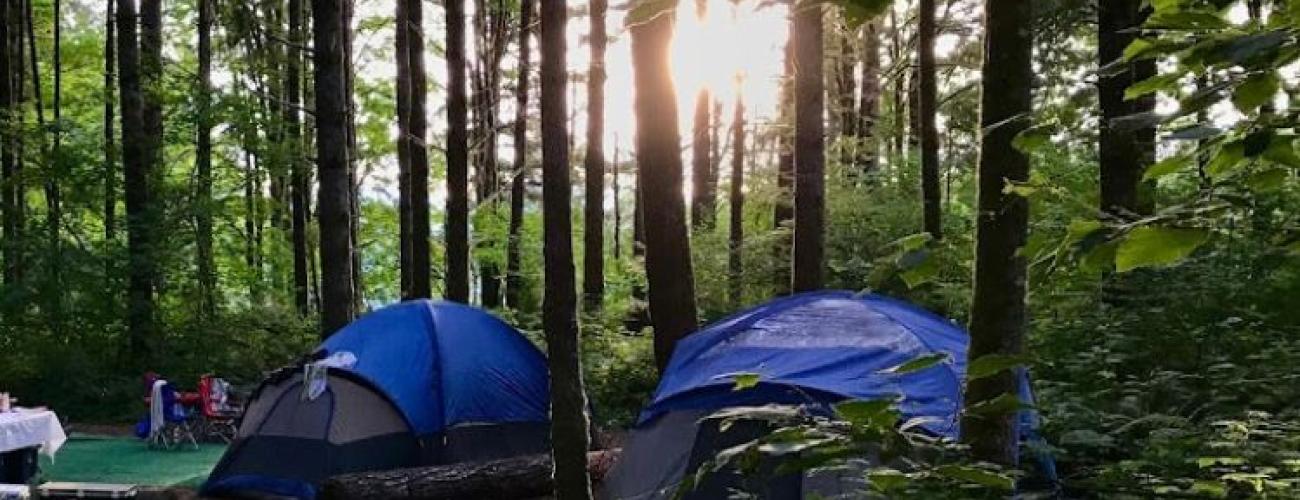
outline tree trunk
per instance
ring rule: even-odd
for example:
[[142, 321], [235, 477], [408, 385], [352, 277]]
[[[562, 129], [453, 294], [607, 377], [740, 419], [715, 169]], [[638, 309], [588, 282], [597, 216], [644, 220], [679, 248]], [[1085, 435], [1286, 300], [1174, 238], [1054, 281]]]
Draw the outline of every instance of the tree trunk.
[[[63, 174], [62, 147], [62, 40], [61, 0], [53, 0], [53, 101], [53, 145], [47, 160], [48, 164], [46, 184], [47, 224], [50, 264], [48, 269], [49, 279], [46, 292], [48, 305], [47, 319], [54, 333], [62, 335], [63, 298], [62, 269], [63, 265], [61, 237], [62, 217], [62, 192], [60, 184]], [[34, 42], [32, 54], [36, 53]]]
[[692, 198], [691, 209], [692, 229], [699, 230], [710, 228], [715, 217], [709, 200], [715, 196], [714, 188], [709, 184], [709, 174], [712, 164], [711, 106], [712, 102], [708, 88], [703, 88], [697, 95], [693, 119], [692, 160]]
[[[7, 286], [17, 285], [21, 273], [21, 258], [22, 190], [19, 175], [20, 170], [18, 150], [19, 139], [14, 127], [7, 126], [0, 129], [0, 202], [3, 213], [3, 238], [0, 243], [4, 263], [3, 284]], [[14, 43], [15, 33], [20, 31], [22, 22], [15, 2], [7, 1], [0, 5], [0, 122], [7, 123], [16, 119], [21, 91], [21, 79], [15, 84], [16, 70], [23, 65], [21, 58], [13, 56], [21, 44]]]
[[[116, 167], [117, 157], [117, 148], [115, 128], [116, 121], [114, 107], [116, 103], [115, 81], [116, 77], [116, 55], [115, 0], [106, 0], [104, 59], [104, 152], [105, 156], [104, 171], [104, 198], [103, 213], [105, 242], [111, 243], [116, 240], [117, 226], [117, 171]], [[7, 74], [6, 70], [0, 72]], [[5, 49], [0, 49], [1, 54]]]
[[729, 248], [728, 270], [729, 278], [729, 302], [733, 310], [740, 307], [743, 296], [743, 272], [742, 247], [744, 235], [744, 198], [743, 185], [744, 179], [745, 131], [744, 100], [738, 93], [732, 127], [733, 145], [729, 200], [730, 207]]
[[468, 198], [468, 147], [467, 134], [466, 57], [464, 0], [447, 0], [445, 4], [446, 12], [446, 44], [445, 49], [448, 74], [448, 100], [447, 104], [448, 122], [446, 162], [447, 166], [447, 187], [445, 242], [446, 250], [445, 299], [468, 304], [469, 298]]
[[[636, 96], [635, 109], [637, 128], [637, 152], [645, 244], [650, 318], [654, 326], [656, 364], [662, 374], [678, 341], [698, 328], [695, 289], [685, 202], [682, 191], [683, 178], [676, 100], [668, 55], [673, 32], [673, 16], [660, 15], [630, 27]], [[663, 3], [663, 8], [675, 8], [678, 2], [672, 0]]]
[[902, 43], [902, 26], [895, 11], [891, 9], [890, 13], [891, 25], [891, 63], [894, 67], [893, 75], [892, 104], [894, 135], [892, 144], [893, 148], [892, 163], [900, 163], [904, 161], [905, 153], [906, 125], [905, 89], [904, 50]]
[[566, 46], [567, 5], [565, 0], [541, 0], [541, 104], [543, 159], [543, 202], [545, 285], [543, 319], [551, 376], [551, 436], [556, 498], [580, 500], [592, 498], [586, 458], [589, 442], [589, 431], [586, 396], [583, 388], [572, 243], [569, 155], [565, 124]]
[[196, 175], [198, 193], [195, 213], [197, 264], [200, 310], [206, 318], [215, 318], [217, 281], [213, 251], [213, 209], [212, 196], [213, 180], [212, 176], [211, 109], [211, 61], [212, 55], [211, 32], [213, 20], [213, 6], [210, 0], [198, 0], [198, 91], [197, 114]]
[[880, 61], [879, 24], [876, 20], [864, 24], [862, 31], [862, 66], [860, 78], [860, 101], [858, 107], [858, 124], [856, 128], [857, 138], [854, 157], [861, 173], [867, 175], [874, 173], [878, 167], [878, 157], [876, 145], [876, 124], [878, 117], [881, 91], [880, 76]]
[[612, 240], [613, 246], [613, 256], [616, 260], [621, 259], [622, 219], [622, 214], [620, 194], [620, 160], [621, 160], [619, 148], [618, 136], [616, 134], [614, 139], [613, 162], [611, 166], [612, 188], [612, 194], [613, 198], [612, 202], [614, 219], [613, 224], [613, 228], [614, 232]]
[[604, 179], [606, 167], [604, 147], [604, 90], [606, 78], [605, 65], [607, 0], [591, 0], [589, 7], [590, 28], [589, 43], [591, 50], [590, 68], [588, 72], [587, 121], [587, 134], [585, 159], [584, 262], [583, 291], [587, 311], [599, 311], [602, 306], [604, 291], [604, 234], [605, 214]]
[[[1151, 208], [1141, 193], [1140, 185], [1144, 169], [1155, 160], [1155, 127], [1148, 127], [1134, 130], [1115, 127], [1116, 119], [1133, 114], [1155, 111], [1155, 95], [1149, 95], [1133, 100], [1125, 100], [1125, 89], [1156, 74], [1155, 59], [1121, 65], [1116, 71], [1104, 72], [1098, 81], [1099, 100], [1101, 111], [1099, 138], [1099, 152], [1101, 195], [1101, 210], [1110, 216], [1122, 220], [1131, 219], [1150, 212]], [[1105, 66], [1122, 58], [1124, 51], [1138, 35], [1133, 29], [1143, 23], [1142, 0], [1116, 0], [1098, 3], [1098, 20], [1099, 24], [1098, 47], [1099, 64]]]
[[428, 88], [424, 57], [425, 41], [423, 26], [423, 6], [419, 0], [402, 0], [408, 4], [406, 11], [409, 20], [408, 37], [410, 83], [409, 151], [410, 159], [409, 173], [411, 233], [410, 237], [411, 295], [415, 298], [428, 298], [432, 297], [431, 269], [429, 185], [430, 170], [429, 163], [426, 105]]
[[[856, 106], [856, 86], [853, 72], [857, 62], [854, 46], [855, 42], [853, 32], [849, 30], [841, 18], [837, 15], [834, 27], [834, 38], [838, 47], [835, 57], [834, 79], [837, 97], [835, 118], [838, 125], [838, 139], [847, 139], [856, 138], [858, 121]], [[847, 160], [851, 158], [849, 149], [842, 144], [843, 150], [840, 157]]]
[[533, 29], [534, 0], [521, 0], [521, 10], [518, 46], [518, 77], [516, 89], [516, 114], [513, 133], [514, 137], [514, 161], [511, 188], [511, 207], [507, 248], [506, 305], [512, 309], [518, 310], [522, 307], [523, 287], [521, 241], [526, 197], [528, 145], [527, 134], [527, 126], [531, 69], [531, 36]]
[[410, 149], [411, 137], [409, 131], [411, 87], [409, 33], [410, 20], [407, 13], [408, 6], [405, 0], [397, 0], [395, 22], [395, 64], [396, 72], [395, 91], [398, 134], [396, 145], [398, 164], [399, 259], [400, 289], [401, 300], [410, 300], [414, 297], [411, 292], [413, 270], [411, 260], [412, 256], [411, 199], [413, 195], [410, 184]]
[[790, 38], [784, 49], [784, 62], [779, 113], [782, 126], [778, 139], [778, 164], [777, 177], [778, 197], [774, 204], [774, 215], [773, 228], [779, 232], [775, 239], [776, 265], [773, 275], [775, 279], [775, 295], [782, 296], [789, 294], [792, 280], [792, 239], [787, 229], [791, 225], [794, 218], [794, 208], [793, 201], [795, 168], [793, 127], [788, 125], [793, 124], [795, 74], [793, 24], [791, 24]]
[[314, 83], [317, 160], [319, 172], [319, 204], [320, 250], [322, 263], [321, 320], [321, 337], [326, 338], [352, 321], [353, 315], [352, 252], [350, 232], [352, 187], [349, 176], [345, 50], [343, 3], [348, 0], [312, 0], [315, 79]]
[[148, 366], [152, 364], [155, 328], [153, 265], [153, 211], [150, 186], [153, 166], [149, 136], [151, 132], [145, 125], [145, 97], [141, 50], [139, 43], [136, 4], [136, 0], [118, 0], [116, 18], [119, 32], [117, 49], [119, 66], [120, 112], [122, 122], [124, 182], [128, 238], [128, 329], [130, 357], [139, 366]]
[[299, 107], [302, 102], [302, 55], [299, 48], [305, 45], [303, 34], [303, 0], [289, 0], [288, 29], [290, 45], [285, 52], [289, 55], [286, 66], [290, 83], [286, 89], [286, 100], [285, 113], [288, 137], [290, 142], [291, 182], [291, 230], [295, 305], [300, 316], [305, 317], [310, 313], [310, 284], [309, 247], [307, 239], [308, 214], [310, 199], [309, 165], [305, 158]]
[[823, 8], [817, 6], [800, 9], [794, 16], [795, 64], [797, 70], [795, 81], [795, 202], [794, 247], [792, 289], [797, 293], [823, 288], [824, 249], [823, 245], [825, 201], [824, 196], [824, 98], [822, 45], [823, 39]]
[[942, 207], [938, 135], [936, 126], [937, 104], [937, 76], [934, 49], [936, 32], [935, 21], [936, 10], [934, 0], [920, 0], [918, 9], [919, 19], [918, 26], [919, 36], [918, 58], [919, 62], [918, 77], [918, 114], [921, 163], [924, 230], [936, 240], [943, 238]]
[[[1005, 182], [1022, 182], [1028, 180], [1029, 160], [1012, 142], [1031, 122], [1033, 73], [1032, 64], [1032, 8], [1030, 3], [1017, 0], [987, 0], [985, 4], [985, 58], [982, 71], [984, 86], [981, 116], [982, 140], [978, 171], [978, 210], [974, 294], [969, 327], [971, 340], [968, 360], [973, 361], [989, 355], [1016, 356], [1022, 354], [1026, 316], [1026, 260], [1019, 251], [1027, 240], [1029, 205], [1024, 197], [1004, 191]], [[963, 438], [977, 458], [1014, 467], [1016, 444], [1014, 413], [976, 416], [968, 410], [1007, 394], [1017, 395], [1017, 380], [1011, 369], [994, 376], [969, 381], [965, 402], [966, 413], [962, 423]]]
[[345, 105], [346, 156], [348, 169], [349, 222], [348, 226], [350, 255], [352, 262], [351, 274], [352, 296], [352, 316], [365, 309], [360, 236], [361, 205], [360, 200], [361, 175], [357, 152], [359, 152], [356, 121], [355, 82], [355, 68], [353, 64], [353, 37], [352, 24], [354, 17], [355, 0], [344, 0], [341, 7], [341, 36], [343, 53]]

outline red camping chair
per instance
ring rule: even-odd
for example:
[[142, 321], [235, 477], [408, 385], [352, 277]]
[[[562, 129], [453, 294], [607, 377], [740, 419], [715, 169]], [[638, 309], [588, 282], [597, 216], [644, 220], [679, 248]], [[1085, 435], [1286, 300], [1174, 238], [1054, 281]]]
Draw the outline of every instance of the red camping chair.
[[230, 443], [235, 437], [237, 430], [236, 422], [242, 412], [242, 408], [231, 401], [231, 386], [226, 380], [205, 373], [200, 379], [198, 392], [200, 397], [202, 422], [201, 433], [205, 438]]

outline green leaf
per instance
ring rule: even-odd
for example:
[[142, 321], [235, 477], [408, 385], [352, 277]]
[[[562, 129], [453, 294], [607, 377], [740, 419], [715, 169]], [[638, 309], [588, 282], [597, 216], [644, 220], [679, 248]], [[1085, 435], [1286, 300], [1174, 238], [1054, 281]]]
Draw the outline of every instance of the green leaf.
[[1280, 90], [1280, 80], [1273, 70], [1253, 75], [1248, 78], [1235, 89], [1232, 98], [1234, 104], [1243, 114], [1250, 114], [1262, 106], [1271, 102]]
[[917, 250], [923, 248], [927, 243], [931, 241], [933, 237], [931, 234], [923, 232], [907, 236], [891, 242], [888, 246], [898, 246], [902, 252], [907, 252]]
[[920, 356], [897, 366], [882, 371], [882, 373], [902, 375], [927, 369], [937, 365], [947, 360], [950, 356], [945, 353], [934, 353]]
[[761, 378], [759, 374], [755, 373], [737, 373], [730, 376], [734, 381], [733, 391], [741, 391], [755, 387], [760, 382]]
[[938, 275], [941, 269], [938, 259], [934, 258], [930, 253], [923, 250], [913, 251], [907, 255], [923, 255], [922, 259], [906, 267], [899, 275], [909, 289], [914, 289], [931, 281], [934, 277]]
[[1213, 497], [1214, 498], [1223, 498], [1227, 497], [1228, 491], [1227, 487], [1222, 482], [1203, 480], [1196, 480], [1190, 488], [1190, 493], [1196, 495]]
[[1180, 154], [1167, 158], [1156, 163], [1147, 168], [1144, 174], [1143, 181], [1149, 181], [1156, 180], [1162, 177], [1176, 172], [1185, 168], [1191, 164], [1192, 160], [1191, 156]]
[[1116, 253], [1115, 261], [1118, 272], [1127, 272], [1137, 268], [1167, 266], [1179, 263], [1207, 241], [1210, 233], [1205, 229], [1176, 228], [1153, 226], [1144, 226], [1133, 230], [1120, 245]]
[[1300, 256], [1300, 240], [1289, 243], [1285, 248], [1290, 255], [1296, 256]]
[[1023, 403], [1015, 394], [1005, 393], [993, 399], [980, 402], [970, 406], [965, 409], [965, 413], [972, 416], [981, 417], [995, 417], [1009, 414], [1026, 409], [1032, 409], [1032, 407]]
[[1054, 132], [1056, 127], [1056, 123], [1040, 123], [1032, 126], [1021, 131], [1013, 140], [1013, 146], [1021, 152], [1027, 154], [1033, 151], [1050, 145], [1051, 141], [1051, 137]]
[[894, 408], [895, 401], [891, 399], [879, 399], [875, 400], [855, 400], [840, 403], [834, 406], [835, 413], [838, 418], [854, 425], [879, 429], [893, 429], [900, 418], [898, 411]]
[[632, 0], [630, 8], [625, 20], [625, 26], [633, 26], [651, 21], [662, 15], [673, 15], [679, 0]]
[[1241, 141], [1235, 141], [1222, 146], [1207, 165], [1205, 170], [1208, 175], [1213, 178], [1219, 178], [1240, 166], [1245, 158], [1245, 144]]
[[967, 371], [967, 380], [977, 380], [996, 375], [1004, 371], [1015, 367], [1024, 365], [1030, 362], [1029, 357], [1024, 355], [1015, 355], [989, 354], [970, 362]]
[[906, 474], [894, 469], [888, 468], [876, 469], [868, 473], [868, 480], [872, 488], [877, 491], [883, 493], [887, 493], [904, 488], [912, 482], [912, 478]]
[[1264, 192], [1276, 190], [1281, 188], [1290, 176], [1290, 173], [1285, 170], [1277, 168], [1273, 168], [1253, 173], [1245, 180], [1246, 184], [1252, 191], [1259, 192]]
[[1124, 100], [1133, 100], [1143, 96], [1162, 91], [1170, 91], [1177, 90], [1177, 85], [1182, 77], [1182, 72], [1172, 72], [1165, 74], [1157, 75], [1134, 84], [1125, 90]]
[[1158, 11], [1150, 16], [1145, 24], [1147, 28], [1170, 30], [1215, 30], [1228, 28], [1231, 24], [1221, 16], [1213, 12], [1200, 10], [1183, 10], [1179, 11]]
[[1219, 465], [1231, 466], [1242, 465], [1246, 463], [1246, 459], [1239, 457], [1201, 457], [1197, 459], [1197, 464], [1199, 468], [1207, 468]]
[[939, 475], [966, 482], [1010, 492], [1014, 487], [1014, 480], [1009, 476], [995, 472], [970, 466], [952, 465], [945, 465], [934, 469]]
[[893, 5], [893, 0], [826, 0], [841, 7], [846, 22], [849, 28], [856, 28], [886, 12]]
[[1295, 136], [1287, 135], [1275, 135], [1262, 156], [1266, 159], [1275, 163], [1291, 168], [1300, 169], [1300, 155], [1297, 154], [1295, 147]]

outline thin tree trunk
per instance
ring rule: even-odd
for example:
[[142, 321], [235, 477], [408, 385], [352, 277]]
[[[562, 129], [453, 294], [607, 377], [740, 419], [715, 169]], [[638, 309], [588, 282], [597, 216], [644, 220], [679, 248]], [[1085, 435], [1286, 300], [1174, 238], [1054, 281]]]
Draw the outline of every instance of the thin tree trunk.
[[[8, 286], [17, 286], [22, 280], [22, 250], [24, 215], [24, 190], [21, 175], [21, 138], [17, 132], [17, 127], [7, 126], [0, 130], [0, 166], [3, 170], [0, 176], [0, 191], [3, 195], [3, 238], [0, 243], [4, 261], [3, 283]], [[21, 34], [23, 30], [22, 9], [19, 2], [9, 0], [0, 6], [0, 13], [4, 18], [0, 26], [0, 79], [0, 121], [6, 123], [19, 119], [23, 90], [23, 70]]]
[[773, 227], [779, 232], [775, 241], [776, 265], [773, 274], [775, 281], [775, 295], [782, 296], [790, 293], [793, 267], [791, 262], [793, 245], [792, 237], [785, 229], [791, 225], [794, 218], [794, 207], [793, 202], [795, 169], [793, 128], [795, 99], [794, 90], [795, 84], [793, 23], [791, 26], [789, 40], [784, 48], [784, 62], [779, 113], [781, 125], [778, 137], [778, 160], [777, 177], [778, 197], [774, 204]]
[[[683, 178], [676, 100], [668, 55], [673, 31], [672, 16], [661, 15], [630, 27], [636, 92], [635, 109], [638, 134], [637, 141], [637, 160], [639, 164], [643, 226], [645, 233], [646, 271], [649, 288], [649, 308], [655, 336], [655, 360], [661, 373], [667, 365], [677, 342], [697, 328], [695, 289], [685, 202], [682, 191]], [[677, 1], [668, 1], [663, 8], [675, 8]]]
[[796, 101], [795, 110], [795, 212], [792, 291], [802, 292], [820, 289], [823, 285], [825, 200], [824, 195], [824, 97], [822, 45], [823, 39], [823, 10], [819, 4], [800, 8], [794, 15], [795, 65], [797, 69], [795, 84]]
[[116, 94], [115, 90], [116, 70], [116, 47], [115, 0], [106, 0], [104, 59], [104, 120], [103, 124], [104, 134], [104, 206], [103, 213], [105, 241], [110, 243], [116, 240], [117, 224], [117, 167], [117, 141], [115, 129], [115, 114]]
[[589, 443], [587, 402], [583, 386], [577, 313], [577, 293], [574, 273], [571, 219], [571, 186], [569, 172], [569, 155], [565, 125], [566, 48], [565, 44], [567, 9], [565, 0], [541, 0], [541, 112], [542, 118], [544, 250], [546, 291], [544, 298], [543, 317], [551, 375], [551, 441], [555, 483], [555, 497], [568, 500], [584, 500], [592, 498], [586, 455]]
[[467, 120], [465, 24], [464, 0], [447, 0], [445, 4], [447, 25], [445, 50], [448, 69], [448, 101], [447, 105], [448, 121], [446, 162], [447, 166], [447, 186], [445, 243], [446, 249], [445, 298], [454, 302], [469, 303], [468, 194], [468, 157]]
[[[1032, 108], [1032, 3], [1015, 0], [987, 0], [985, 4], [985, 58], [982, 71], [984, 86], [981, 116], [982, 140], [978, 171], [978, 210], [974, 294], [969, 327], [971, 340], [969, 360], [974, 361], [989, 355], [1016, 356], [1022, 354], [1026, 317], [1026, 259], [1019, 251], [1027, 239], [1029, 204], [1024, 197], [1004, 191], [1005, 182], [1022, 182], [1028, 179], [1030, 161], [1013, 144], [1015, 137], [1029, 125]], [[992, 415], [977, 415], [970, 410], [1004, 395], [1016, 396], [1018, 380], [1011, 369], [994, 376], [968, 381], [962, 426], [963, 438], [977, 458], [1014, 467], [1016, 451], [1015, 411]]]
[[528, 154], [527, 125], [529, 101], [529, 88], [531, 72], [531, 36], [533, 29], [534, 0], [521, 0], [520, 30], [518, 44], [518, 78], [516, 86], [516, 114], [513, 133], [514, 137], [514, 161], [511, 188], [511, 208], [509, 226], [509, 238], [507, 246], [507, 270], [505, 299], [508, 307], [517, 310], [522, 307], [523, 287], [521, 244], [524, 215], [528, 166], [527, 162]]
[[200, 309], [207, 318], [215, 317], [217, 281], [213, 252], [213, 212], [212, 193], [213, 184], [212, 173], [212, 151], [211, 136], [212, 124], [210, 108], [211, 102], [211, 32], [213, 20], [213, 7], [210, 0], [198, 0], [198, 55], [199, 61], [197, 119], [196, 167], [198, 190], [196, 213], [196, 236], [197, 262], [200, 302]]
[[876, 123], [878, 119], [881, 89], [880, 74], [880, 62], [879, 21], [872, 21], [865, 24], [862, 31], [862, 66], [860, 78], [860, 102], [858, 108], [857, 140], [855, 146], [855, 159], [862, 174], [869, 175], [875, 172], [878, 166], [878, 155], [876, 145]]
[[427, 137], [427, 123], [426, 106], [428, 89], [424, 58], [425, 38], [423, 27], [423, 6], [419, 0], [401, 0], [407, 2], [410, 86], [409, 148], [410, 162], [409, 175], [411, 236], [410, 234], [411, 293], [414, 298], [428, 298], [432, 297], [431, 270], [429, 184], [430, 170]]
[[618, 136], [615, 135], [613, 154], [613, 161], [611, 170], [612, 178], [612, 194], [613, 198], [612, 202], [614, 214], [613, 255], [616, 260], [621, 259], [622, 219], [622, 213], [620, 195], [620, 154]]
[[285, 116], [290, 150], [291, 194], [291, 230], [295, 304], [299, 315], [305, 318], [310, 312], [310, 296], [309, 245], [307, 239], [308, 213], [310, 198], [309, 165], [305, 157], [299, 108], [302, 102], [303, 83], [301, 66], [303, 60], [298, 48], [305, 45], [303, 34], [303, 0], [288, 0], [288, 33], [290, 44], [286, 51], [288, 57], [286, 66], [287, 78]]
[[712, 100], [708, 89], [703, 87], [697, 95], [693, 119], [692, 158], [692, 199], [690, 215], [693, 229], [699, 230], [710, 228], [715, 217], [708, 200], [715, 195], [709, 184], [709, 172], [712, 161], [711, 111]]
[[893, 143], [893, 162], [900, 163], [904, 161], [906, 132], [905, 83], [904, 49], [902, 45], [902, 27], [896, 11], [890, 9], [891, 27], [891, 63], [894, 67], [893, 74], [892, 107], [894, 132]]
[[[1144, 169], [1155, 160], [1155, 127], [1146, 127], [1133, 131], [1115, 127], [1117, 118], [1139, 113], [1155, 111], [1154, 94], [1127, 101], [1124, 96], [1127, 87], [1155, 75], [1155, 59], [1124, 64], [1118, 71], [1106, 72], [1098, 79], [1099, 102], [1101, 109], [1099, 152], [1102, 211], [1115, 218], [1130, 219], [1150, 212], [1151, 208], [1141, 193], [1140, 185]], [[1098, 3], [1099, 36], [1098, 41], [1099, 64], [1105, 66], [1122, 58], [1124, 51], [1138, 35], [1132, 30], [1143, 22], [1142, 0], [1116, 0]]]
[[732, 164], [730, 184], [730, 201], [729, 254], [728, 266], [729, 276], [729, 301], [733, 310], [740, 307], [743, 295], [743, 270], [742, 249], [744, 234], [744, 195], [743, 186], [744, 178], [745, 130], [744, 99], [738, 93], [732, 127], [733, 143]]
[[[841, 17], [835, 16], [834, 38], [838, 46], [838, 52], [835, 58], [834, 79], [837, 95], [836, 112], [835, 116], [839, 126], [838, 139], [856, 138], [858, 121], [856, 103], [854, 69], [856, 65], [855, 42], [853, 32], [849, 30]], [[851, 149], [841, 144], [844, 149], [841, 153], [841, 158], [847, 160], [851, 159]]]
[[315, 78], [314, 82], [317, 160], [319, 171], [319, 215], [321, 260], [326, 266], [322, 269], [321, 314], [321, 336], [326, 338], [352, 321], [353, 314], [353, 264], [350, 232], [352, 187], [349, 175], [345, 54], [345, 44], [343, 3], [348, 0], [312, 0]]
[[[46, 182], [47, 204], [47, 227], [50, 257], [53, 264], [49, 267], [50, 279], [48, 292], [49, 308], [47, 315], [54, 332], [61, 334], [63, 299], [62, 269], [63, 265], [61, 239], [60, 235], [62, 223], [62, 192], [60, 184], [63, 175], [62, 148], [62, 40], [61, 0], [53, 0], [53, 7], [53, 115], [53, 145], [48, 159], [49, 165]], [[37, 52], [33, 44], [33, 53]]]
[[936, 32], [935, 21], [935, 0], [920, 0], [918, 9], [919, 19], [918, 27], [919, 35], [918, 58], [919, 62], [918, 77], [918, 115], [921, 163], [924, 230], [936, 240], [943, 239], [942, 207], [938, 135], [936, 126], [937, 104], [937, 76], [934, 49]]
[[398, 135], [396, 143], [398, 163], [399, 210], [399, 252], [400, 296], [403, 301], [415, 298], [411, 292], [412, 282], [412, 256], [411, 199], [413, 195], [410, 184], [410, 156], [411, 136], [409, 131], [411, 87], [409, 33], [410, 20], [407, 13], [408, 5], [405, 0], [396, 0], [395, 32], [396, 104]]
[[355, 82], [355, 71], [353, 53], [353, 40], [352, 23], [354, 16], [355, 0], [344, 0], [341, 9], [341, 37], [343, 45], [346, 139], [350, 211], [348, 227], [351, 259], [352, 311], [353, 315], [365, 309], [360, 238], [360, 224], [361, 210], [360, 197], [361, 175], [357, 152], [359, 152], [356, 121]]
[[604, 116], [604, 90], [606, 77], [605, 66], [607, 0], [591, 0], [589, 7], [590, 30], [589, 41], [591, 56], [588, 77], [586, 154], [584, 160], [585, 169], [584, 252], [584, 269], [583, 290], [587, 311], [597, 311], [601, 309], [604, 295], [604, 231], [605, 217], [604, 178], [606, 166], [603, 140], [605, 131]]
[[117, 41], [119, 83], [123, 141], [123, 160], [128, 239], [128, 317], [129, 357], [139, 366], [149, 366], [153, 360], [156, 328], [155, 323], [153, 256], [153, 211], [150, 188], [153, 164], [149, 135], [151, 131], [145, 124], [146, 95], [144, 89], [145, 79], [138, 33], [136, 0], [118, 0], [116, 17], [119, 34]]

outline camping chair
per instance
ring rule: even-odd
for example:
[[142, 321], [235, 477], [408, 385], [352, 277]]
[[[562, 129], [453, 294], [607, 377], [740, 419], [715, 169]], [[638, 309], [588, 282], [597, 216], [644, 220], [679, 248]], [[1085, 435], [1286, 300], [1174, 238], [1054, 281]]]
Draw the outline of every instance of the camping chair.
[[[194, 449], [198, 449], [197, 441], [189, 422], [190, 414], [180, 402], [175, 388], [169, 383], [163, 380], [157, 380], [155, 384], [150, 402], [151, 406], [150, 431], [147, 438], [147, 443], [150, 449], [171, 449], [183, 442], [188, 440]], [[154, 424], [153, 419], [161, 412], [161, 425]], [[154, 404], [161, 407], [155, 409]]]
[[205, 373], [200, 379], [198, 391], [201, 399], [201, 420], [200, 434], [205, 439], [220, 440], [228, 444], [233, 440], [237, 432], [237, 426], [236, 421], [243, 411], [240, 406], [231, 402], [231, 386], [226, 380]]

